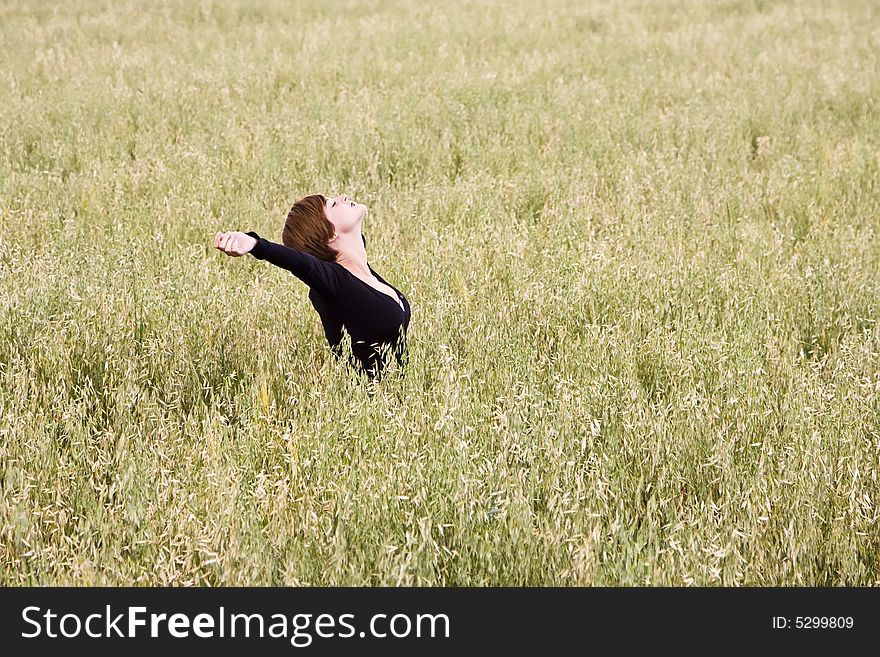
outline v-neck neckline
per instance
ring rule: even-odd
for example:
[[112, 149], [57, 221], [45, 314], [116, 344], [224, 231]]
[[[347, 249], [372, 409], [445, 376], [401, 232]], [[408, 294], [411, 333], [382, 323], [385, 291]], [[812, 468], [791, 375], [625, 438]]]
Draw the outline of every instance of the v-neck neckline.
[[[397, 305], [405, 314], [405, 306], [400, 292], [392, 285], [383, 280], [368, 264], [368, 267], [373, 274], [378, 280], [392, 289], [398, 297]], [[342, 265], [338, 263], [337, 264], [354, 278], [363, 284], [389, 300], [394, 301], [388, 294], [374, 287], [359, 277]]]

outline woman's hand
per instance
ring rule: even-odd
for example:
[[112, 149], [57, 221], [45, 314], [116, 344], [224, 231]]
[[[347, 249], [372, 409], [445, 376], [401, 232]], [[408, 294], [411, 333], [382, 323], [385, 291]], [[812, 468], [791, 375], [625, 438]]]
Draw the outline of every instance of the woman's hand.
[[231, 256], [241, 256], [250, 252], [256, 244], [256, 239], [242, 232], [220, 232], [215, 235], [215, 247], [227, 254]]

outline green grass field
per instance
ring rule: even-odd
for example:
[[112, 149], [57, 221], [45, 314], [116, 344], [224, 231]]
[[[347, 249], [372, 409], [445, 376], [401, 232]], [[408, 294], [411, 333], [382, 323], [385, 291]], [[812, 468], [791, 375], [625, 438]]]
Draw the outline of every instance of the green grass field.
[[[306, 2], [29, 2], [0, 2], [0, 473], [0, 584], [227, 585], [875, 585], [880, 583], [880, 165], [880, 13], [875, 2], [734, 0], [447, 2], [392, 1]], [[413, 306], [407, 376], [370, 388], [334, 363], [304, 285], [288, 273], [252, 258], [229, 258], [212, 247], [216, 231], [253, 230], [277, 242], [289, 205], [306, 193], [347, 193], [371, 208], [363, 226], [371, 265], [406, 294]]]

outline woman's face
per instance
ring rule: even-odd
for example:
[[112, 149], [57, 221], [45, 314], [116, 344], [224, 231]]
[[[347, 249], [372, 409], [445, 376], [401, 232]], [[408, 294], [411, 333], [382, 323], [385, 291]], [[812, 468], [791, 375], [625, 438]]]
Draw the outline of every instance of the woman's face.
[[362, 221], [367, 211], [367, 206], [356, 202], [345, 195], [337, 195], [339, 196], [327, 197], [325, 204], [325, 213], [327, 217], [339, 233], [347, 233]]

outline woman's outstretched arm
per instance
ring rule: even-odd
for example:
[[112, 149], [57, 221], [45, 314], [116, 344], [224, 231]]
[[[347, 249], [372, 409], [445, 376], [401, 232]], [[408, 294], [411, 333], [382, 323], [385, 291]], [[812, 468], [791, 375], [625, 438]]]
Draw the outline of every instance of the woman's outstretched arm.
[[232, 256], [240, 256], [249, 253], [255, 258], [268, 261], [272, 264], [289, 271], [323, 296], [332, 298], [337, 295], [340, 284], [340, 277], [338, 269], [333, 263], [327, 262], [311, 255], [262, 238], [255, 232], [251, 231], [246, 233], [238, 232], [217, 233], [215, 237], [215, 247]]

